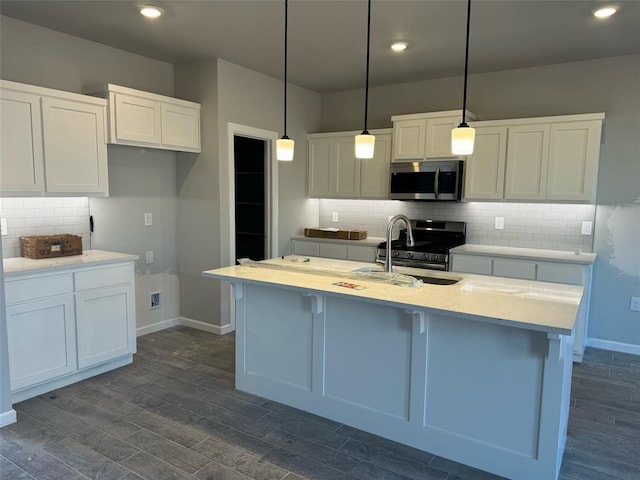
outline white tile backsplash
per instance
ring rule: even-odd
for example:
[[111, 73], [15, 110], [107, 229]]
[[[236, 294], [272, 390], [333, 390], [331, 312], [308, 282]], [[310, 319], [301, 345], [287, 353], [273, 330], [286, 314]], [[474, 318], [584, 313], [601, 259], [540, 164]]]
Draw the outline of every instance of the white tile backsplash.
[[[476, 202], [449, 203], [413, 202], [373, 200], [334, 200], [324, 199], [319, 202], [320, 209], [319, 226], [367, 230], [370, 237], [384, 237], [389, 216], [401, 213], [413, 219], [424, 218], [467, 222], [467, 243], [574, 251], [578, 249], [584, 252], [591, 252], [593, 247], [593, 237], [581, 235], [581, 221], [594, 221], [595, 213], [595, 205], [506, 203]], [[505, 230], [495, 230], [494, 223], [496, 216], [504, 217]], [[340, 222], [331, 222], [331, 212], [339, 212]]]
[[8, 235], [2, 237], [2, 249], [4, 258], [8, 258], [20, 256], [20, 250], [19, 237], [29, 235], [42, 235], [68, 233], [82, 236], [83, 250], [91, 249], [91, 243], [89, 227], [89, 202], [87, 197], [26, 198], [0, 198], [0, 217], [7, 218]]

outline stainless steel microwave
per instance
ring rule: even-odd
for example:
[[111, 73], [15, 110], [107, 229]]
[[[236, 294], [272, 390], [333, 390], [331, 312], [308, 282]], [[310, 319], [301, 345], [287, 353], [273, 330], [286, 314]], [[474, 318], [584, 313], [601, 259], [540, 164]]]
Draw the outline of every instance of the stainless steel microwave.
[[463, 161], [446, 161], [392, 162], [390, 173], [390, 198], [401, 200], [446, 201], [461, 201], [463, 185]]

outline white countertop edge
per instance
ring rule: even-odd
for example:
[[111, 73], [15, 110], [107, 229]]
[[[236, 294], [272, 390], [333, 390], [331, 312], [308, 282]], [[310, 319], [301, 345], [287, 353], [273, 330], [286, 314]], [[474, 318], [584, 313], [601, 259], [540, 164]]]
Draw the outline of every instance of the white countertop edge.
[[[442, 312], [452, 317], [519, 328], [553, 334], [570, 335], [574, 324], [570, 328], [561, 324], [566, 322], [566, 318], [557, 325], [552, 321], [528, 321], [502, 317], [484, 312], [457, 311], [455, 306], [444, 300], [440, 294], [445, 293], [448, 298], [447, 288], [454, 298], [464, 286], [474, 282], [487, 283], [490, 288], [501, 281], [495, 277], [488, 277], [479, 275], [450, 273], [444, 275], [462, 277], [462, 281], [456, 286], [443, 286], [423, 285], [427, 290], [414, 301], [410, 298], [397, 301], [388, 297], [388, 288], [378, 297], [371, 295], [376, 294], [375, 284], [369, 284], [365, 281], [353, 280], [372, 289], [351, 290], [331, 285], [334, 281], [344, 281], [345, 277], [333, 276], [328, 271], [326, 275], [314, 276], [298, 272], [282, 272], [276, 276], [269, 276], [273, 271], [262, 271], [261, 278], [246, 278], [238, 266], [203, 271], [203, 276], [231, 283], [244, 283], [270, 285], [286, 289], [339, 297], [354, 297], [359, 301], [383, 304], [400, 308], [438, 312]], [[498, 291], [490, 292], [481, 288], [475, 293], [480, 299], [490, 293], [491, 301], [503, 302], [511, 314], [511, 305], [519, 304], [521, 310], [524, 304], [528, 311], [534, 311], [544, 317], [544, 301], [518, 298]], [[553, 284], [522, 280], [509, 279], [508, 287], [514, 284], [525, 286], [529, 285], [542, 286], [546, 289], [551, 288], [559, 288], [570, 291], [575, 295], [583, 287], [560, 284]], [[432, 305], [426, 305], [422, 298], [431, 294], [436, 298]], [[549, 311], [555, 311], [560, 303], [549, 300]], [[393, 287], [403, 289], [397, 291], [401, 296], [406, 297], [403, 292], [415, 290], [407, 287]], [[322, 288], [313, 285], [319, 278], [325, 278]], [[567, 308], [574, 309], [577, 314], [578, 304], [576, 300], [576, 304], [566, 304]], [[466, 302], [475, 305], [477, 301], [466, 295]], [[312, 260], [325, 261], [312, 256]], [[352, 266], [357, 262], [344, 262]]]
[[139, 257], [136, 255], [98, 250], [85, 250], [82, 255], [77, 255], [53, 258], [41, 259], [33, 259], [22, 257], [15, 257], [3, 259], [4, 278], [9, 278], [21, 275], [45, 273], [60, 270], [94, 266], [108, 264], [131, 261], [136, 261]]
[[380, 243], [386, 241], [386, 239], [381, 237], [368, 237], [365, 239], [358, 240], [340, 239], [335, 239], [319, 237], [309, 237], [300, 235], [298, 236], [292, 236], [290, 239], [300, 241], [314, 241], [330, 243], [344, 244], [355, 245], [372, 246], [376, 246]]
[[466, 244], [450, 249], [450, 254], [487, 255], [521, 259], [530, 259], [568, 263], [573, 263], [587, 265], [593, 264], [597, 256], [597, 253], [583, 252], [577, 253], [570, 251], [540, 249], [516, 247], [500, 246], [473, 244]]

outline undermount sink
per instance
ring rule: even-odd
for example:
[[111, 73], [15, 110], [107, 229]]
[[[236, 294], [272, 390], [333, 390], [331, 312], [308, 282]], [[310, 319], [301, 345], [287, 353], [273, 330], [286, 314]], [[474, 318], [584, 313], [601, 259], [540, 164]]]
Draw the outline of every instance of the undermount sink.
[[422, 276], [410, 275], [413, 277], [425, 283], [437, 285], [453, 285], [458, 283], [461, 279], [440, 278], [436, 277]]
[[[413, 272], [410, 273], [403, 271], [401, 266], [400, 269], [394, 269], [395, 272], [411, 277], [426, 284], [439, 285], [453, 285], [459, 283], [462, 278], [447, 278], [432, 276], [420, 276], [413, 273]], [[353, 270], [354, 273], [383, 273], [383, 266], [371, 266], [363, 267]]]

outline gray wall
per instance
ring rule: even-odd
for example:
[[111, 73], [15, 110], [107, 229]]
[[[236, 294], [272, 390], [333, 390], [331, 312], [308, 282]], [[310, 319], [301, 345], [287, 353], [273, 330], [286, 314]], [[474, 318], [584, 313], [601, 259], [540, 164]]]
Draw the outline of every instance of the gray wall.
[[8, 355], [7, 330], [5, 302], [4, 289], [4, 275], [2, 261], [2, 249], [0, 249], [0, 281], [2, 285], [0, 289], [0, 415], [7, 415], [12, 409], [9, 374]]
[[[229, 212], [229, 167], [227, 133], [229, 123], [282, 133], [282, 82], [278, 80], [220, 59], [176, 66], [176, 93], [182, 97], [202, 104], [203, 152], [198, 156], [179, 155], [177, 164], [178, 194], [178, 229], [181, 314], [186, 318], [218, 326], [226, 324], [228, 312], [227, 294], [220, 282], [202, 277], [201, 270], [228, 265], [230, 217]], [[287, 253], [291, 235], [318, 218], [318, 201], [306, 198], [306, 134], [317, 130], [320, 125], [320, 94], [291, 85], [289, 89], [289, 136], [296, 141], [295, 162], [278, 165], [279, 193], [279, 253]]]
[[[176, 251], [177, 200], [175, 182], [175, 153], [164, 151], [131, 147], [108, 146], [110, 190], [110, 198], [91, 198], [90, 213], [94, 215], [96, 230], [91, 240], [91, 248], [136, 254], [141, 257], [136, 266], [136, 307], [138, 328], [152, 323], [175, 318], [179, 310], [177, 292]], [[84, 86], [109, 82], [160, 94], [174, 96], [174, 70], [172, 65], [5, 17], [0, 17], [0, 75], [3, 79], [79, 93]], [[148, 302], [149, 291], [162, 290], [164, 307], [150, 312]], [[153, 212], [154, 227], [144, 227], [143, 212]], [[145, 265], [144, 254], [146, 250], [154, 250], [155, 264]]]
[[[637, 89], [640, 84], [640, 54], [595, 60], [476, 75], [469, 77], [469, 107], [481, 120], [598, 112], [606, 112], [601, 150], [594, 242], [594, 250], [598, 255], [594, 270], [589, 336], [597, 339], [640, 346], [640, 313], [629, 311], [630, 295], [640, 295], [640, 204], [640, 96]], [[370, 91], [370, 126], [374, 128], [391, 127], [390, 115], [456, 109], [461, 107], [461, 78], [449, 78], [376, 88]], [[322, 106], [322, 131], [356, 130], [361, 122], [362, 90], [324, 94]]]

